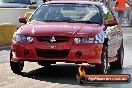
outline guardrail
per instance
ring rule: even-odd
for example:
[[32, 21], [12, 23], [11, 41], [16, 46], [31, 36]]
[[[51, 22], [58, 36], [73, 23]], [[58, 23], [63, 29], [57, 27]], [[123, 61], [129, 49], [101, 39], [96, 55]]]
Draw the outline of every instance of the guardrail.
[[12, 39], [13, 35], [13, 34], [17, 29], [15, 24], [7, 23], [3, 23], [1, 24], [0, 25], [0, 46], [8, 45], [11, 44]]

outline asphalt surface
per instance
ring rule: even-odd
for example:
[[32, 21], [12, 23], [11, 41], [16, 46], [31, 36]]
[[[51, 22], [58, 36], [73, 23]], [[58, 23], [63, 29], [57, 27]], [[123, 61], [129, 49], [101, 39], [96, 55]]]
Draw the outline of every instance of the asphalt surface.
[[[44, 67], [40, 66], [36, 63], [30, 62], [26, 62], [24, 68], [21, 75], [14, 74], [10, 69], [9, 60], [9, 53], [10, 49], [8, 48], [4, 48], [6, 49], [0, 49], [0, 88], [132, 88], [132, 82], [131, 82], [128, 84], [95, 84], [79, 85], [77, 81], [76, 80], [76, 73], [77, 75], [79, 65], [69, 64], [58, 63], [57, 65], [53, 65], [49, 68]], [[132, 75], [132, 28], [125, 28], [125, 27], [123, 28], [124, 32], [124, 48], [125, 52], [124, 65], [122, 70], [109, 70], [108, 74], [128, 74]], [[86, 73], [89, 74], [94, 74], [95, 69], [93, 66], [89, 66], [83, 65], [83, 67], [85, 70], [87, 69]]]

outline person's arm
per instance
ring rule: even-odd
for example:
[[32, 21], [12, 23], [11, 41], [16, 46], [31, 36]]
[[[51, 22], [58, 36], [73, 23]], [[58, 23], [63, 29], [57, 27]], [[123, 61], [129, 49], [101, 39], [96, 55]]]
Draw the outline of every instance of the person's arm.
[[115, 3], [115, 12], [117, 10], [118, 2], [118, 0], [116, 0]]
[[132, 4], [129, 4], [128, 0], [126, 0], [126, 2], [131, 8]]

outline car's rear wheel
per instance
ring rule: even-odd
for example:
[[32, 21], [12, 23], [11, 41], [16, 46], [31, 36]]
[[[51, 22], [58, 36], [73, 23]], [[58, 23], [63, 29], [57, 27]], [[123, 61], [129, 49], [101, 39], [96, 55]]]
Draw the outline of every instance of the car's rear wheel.
[[14, 62], [11, 60], [12, 58], [12, 51], [10, 54], [10, 64], [11, 70], [14, 72], [12, 73], [19, 74], [20, 74], [23, 69], [24, 65], [24, 61], [20, 61]]
[[107, 46], [105, 44], [102, 51], [101, 60], [101, 64], [99, 65], [95, 65], [96, 69], [96, 73], [101, 74], [107, 74], [108, 68], [108, 57]]
[[120, 47], [118, 50], [117, 55], [117, 60], [113, 62], [110, 63], [110, 68], [113, 69], [122, 69], [123, 65], [124, 53], [123, 40], [122, 41]]

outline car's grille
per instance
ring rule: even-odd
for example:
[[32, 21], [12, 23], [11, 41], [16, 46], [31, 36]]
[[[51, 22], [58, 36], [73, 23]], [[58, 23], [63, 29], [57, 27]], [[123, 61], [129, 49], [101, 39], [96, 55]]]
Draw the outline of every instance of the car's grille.
[[41, 36], [37, 37], [37, 40], [40, 42], [44, 42], [57, 43], [64, 42], [68, 42], [70, 38], [62, 36]]
[[36, 50], [36, 52], [37, 56], [42, 57], [55, 58], [63, 58], [68, 56], [69, 52], [69, 50]]

